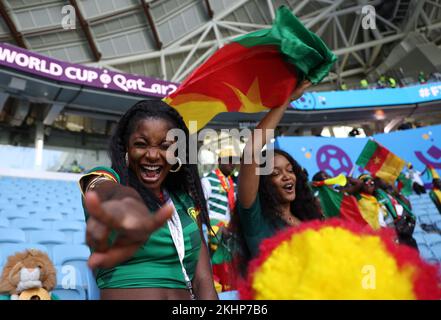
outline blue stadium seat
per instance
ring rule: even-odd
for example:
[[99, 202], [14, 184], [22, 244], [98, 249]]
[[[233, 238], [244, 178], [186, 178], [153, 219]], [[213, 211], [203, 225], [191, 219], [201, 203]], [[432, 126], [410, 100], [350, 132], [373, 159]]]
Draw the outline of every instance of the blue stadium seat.
[[427, 215], [422, 215], [418, 216], [418, 219], [421, 224], [430, 224], [432, 223], [430, 217]]
[[81, 231], [83, 232], [75, 232], [73, 235], [73, 244], [86, 244], [86, 235], [85, 231]]
[[30, 218], [26, 219], [16, 219], [11, 222], [11, 225], [17, 228], [19, 228], [26, 231], [29, 230], [48, 230], [52, 229], [50, 223], [44, 221], [37, 218]]
[[37, 216], [41, 219], [45, 221], [53, 221], [62, 220], [63, 218], [62, 214], [58, 212], [50, 211], [46, 211], [48, 212], [43, 213]]
[[28, 231], [29, 241], [36, 243], [43, 244], [49, 247], [53, 247], [54, 245], [65, 244], [66, 244], [66, 241], [65, 236], [62, 232], [58, 231], [48, 230], [44, 230], [46, 231]]
[[26, 241], [26, 237], [24, 231], [20, 229], [16, 228], [3, 228], [0, 233], [0, 244], [3, 243], [23, 243]]
[[55, 264], [59, 265], [63, 265], [71, 261], [87, 261], [90, 255], [90, 248], [85, 245], [57, 245], [53, 247], [53, 260]]
[[86, 228], [86, 224], [83, 222], [72, 220], [64, 220], [60, 221], [54, 221], [52, 224], [52, 228], [53, 230], [64, 231], [80, 231], [84, 232]]
[[90, 250], [87, 246], [83, 245], [62, 245], [53, 247], [54, 264], [61, 265], [74, 266], [78, 270], [79, 270], [82, 277], [81, 282], [87, 289], [87, 296], [88, 300], [95, 300], [99, 299], [99, 290], [92, 272], [87, 265], [87, 261], [90, 255]]
[[63, 220], [61, 221], [54, 221], [52, 224], [54, 230], [62, 231], [65, 235], [67, 243], [74, 243], [74, 237], [76, 232], [78, 232], [85, 233], [86, 225], [84, 222], [68, 220]]
[[440, 234], [432, 233], [426, 233], [425, 235], [424, 233], [424, 238], [428, 246], [431, 247], [436, 244], [441, 243], [441, 236]]
[[425, 244], [418, 244], [418, 247], [420, 255], [422, 258], [428, 261], [434, 258], [434, 256], [432, 252], [429, 247]]
[[38, 244], [28, 243], [1, 243], [0, 246], [0, 265], [4, 265], [4, 264], [9, 256], [14, 255], [15, 253], [24, 251], [27, 249], [35, 249], [40, 250], [47, 253], [50, 258], [52, 259], [50, 253], [46, 247], [42, 245]]
[[431, 248], [432, 251], [435, 257], [436, 257], [438, 262], [441, 262], [441, 243], [440, 243], [433, 245]]
[[239, 300], [238, 291], [234, 290], [235, 291], [230, 291], [222, 292], [218, 294], [219, 300]]
[[86, 300], [86, 290], [83, 288], [79, 286], [73, 288], [65, 289], [60, 285], [57, 285], [55, 289], [51, 292], [60, 300]]
[[0, 217], [0, 228], [5, 228], [9, 227], [9, 221], [8, 219], [4, 217]]
[[9, 220], [21, 218], [25, 218], [25, 219], [29, 217], [29, 215], [28, 213], [17, 208], [18, 209], [11, 209], [5, 212], [2, 216], [9, 219]]

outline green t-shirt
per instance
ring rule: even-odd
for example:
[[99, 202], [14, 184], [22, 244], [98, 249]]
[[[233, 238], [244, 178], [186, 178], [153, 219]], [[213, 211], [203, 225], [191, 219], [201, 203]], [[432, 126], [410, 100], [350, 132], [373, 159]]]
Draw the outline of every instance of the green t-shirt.
[[240, 217], [240, 221], [246, 243], [250, 251], [252, 257], [256, 257], [259, 252], [259, 248], [260, 244], [264, 239], [272, 237], [276, 232], [284, 228], [283, 223], [279, 223], [275, 225], [266, 217], [263, 215], [260, 201], [258, 193], [256, 198], [250, 208], [243, 208], [238, 200], [238, 212]]
[[[107, 269], [97, 269], [96, 276], [97, 286], [102, 289], [107, 288], [180, 288], [185, 289], [186, 285], [176, 249], [173, 242], [167, 223], [165, 223], [162, 227], [153, 233], [147, 241], [134, 255], [131, 259], [117, 266]], [[170, 196], [181, 220], [181, 224], [183, 229], [185, 250], [184, 265], [190, 279], [193, 279], [195, 272], [201, 246], [201, 237], [194, 213], [194, 203], [191, 197], [183, 192], [175, 194], [171, 192]], [[116, 234], [112, 234], [108, 242], [112, 242], [115, 238]], [[114, 175], [117, 173], [110, 171]], [[102, 166], [99, 171], [103, 170]]]

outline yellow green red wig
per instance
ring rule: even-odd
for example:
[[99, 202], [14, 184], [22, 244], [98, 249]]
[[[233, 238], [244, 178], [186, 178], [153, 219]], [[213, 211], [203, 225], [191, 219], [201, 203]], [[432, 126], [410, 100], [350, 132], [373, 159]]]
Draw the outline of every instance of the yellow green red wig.
[[239, 284], [239, 294], [241, 299], [248, 300], [260, 299], [267, 300], [277, 299], [284, 300], [307, 299], [317, 300], [348, 299], [364, 300], [381, 299], [441, 299], [439, 266], [430, 264], [422, 260], [417, 251], [409, 247], [397, 244], [394, 240], [395, 235], [393, 230], [383, 230], [376, 232], [358, 225], [338, 219], [330, 219], [325, 222], [316, 221], [303, 224], [299, 227], [286, 229], [261, 243], [259, 256], [250, 262], [247, 279]]

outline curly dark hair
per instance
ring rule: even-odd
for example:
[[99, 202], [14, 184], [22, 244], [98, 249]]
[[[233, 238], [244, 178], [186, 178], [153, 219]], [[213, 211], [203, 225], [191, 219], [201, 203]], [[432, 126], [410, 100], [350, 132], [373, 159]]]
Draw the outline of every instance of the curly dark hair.
[[[286, 158], [292, 166], [296, 179], [296, 183], [295, 190], [296, 198], [291, 204], [291, 213], [297, 218], [302, 221], [307, 221], [321, 218], [320, 212], [320, 208], [318, 208], [308, 182], [308, 180], [304, 170], [291, 155], [284, 151], [279, 149], [274, 149], [274, 155], [280, 155]], [[280, 197], [273, 186], [270, 179], [270, 175], [261, 175], [259, 185], [259, 194], [261, 203], [262, 213], [273, 223], [275, 227], [286, 223], [281, 219], [280, 202]]]
[[169, 192], [182, 191], [188, 193], [192, 198], [197, 208], [200, 212], [201, 222], [210, 227], [206, 203], [196, 164], [189, 164], [189, 152], [188, 148], [190, 140], [189, 131], [182, 117], [176, 110], [160, 100], [144, 100], [138, 102], [129, 109], [121, 118], [111, 138], [109, 148], [109, 153], [112, 169], [116, 171], [120, 177], [121, 183], [132, 187], [140, 194], [148, 208], [152, 210], [156, 210], [162, 205], [159, 199], [147, 188], [140, 182], [133, 171], [126, 165], [125, 155], [127, 151], [129, 138], [136, 128], [139, 121], [151, 118], [158, 119], [162, 119], [169, 122], [173, 128], [181, 129], [185, 133], [187, 150], [186, 151], [186, 159], [181, 159], [183, 163], [181, 169], [176, 172], [169, 172], [164, 181], [164, 185]]
[[[291, 155], [284, 151], [279, 149], [274, 149], [274, 155], [280, 155], [286, 158], [292, 166], [296, 179], [296, 184], [295, 188], [296, 196], [295, 200], [291, 202], [291, 214], [302, 221], [308, 221], [323, 218], [320, 207], [314, 197], [304, 170]], [[280, 198], [270, 179], [270, 175], [261, 175], [260, 178], [258, 191], [262, 213], [268, 222], [277, 230], [287, 226], [286, 222], [281, 217]], [[236, 211], [232, 218], [230, 225], [230, 231], [234, 234], [235, 238], [233, 251], [235, 252], [235, 266], [240, 275], [245, 275], [247, 266], [252, 257], [249, 249], [246, 244], [238, 212]], [[262, 156], [266, 156], [265, 151]]]

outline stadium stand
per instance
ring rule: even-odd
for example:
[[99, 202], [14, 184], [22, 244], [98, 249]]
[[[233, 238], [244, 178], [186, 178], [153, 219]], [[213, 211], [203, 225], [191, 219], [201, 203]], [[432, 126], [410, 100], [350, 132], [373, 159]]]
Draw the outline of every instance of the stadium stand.
[[[99, 300], [99, 292], [92, 272], [87, 266], [87, 260], [90, 254], [90, 250], [85, 244], [85, 223], [81, 200], [81, 195], [77, 183], [72, 181], [62, 181], [52, 180], [0, 177], [0, 270], [2, 270], [7, 257], [17, 252], [30, 248], [34, 248], [48, 253], [57, 270], [57, 286], [53, 292], [60, 300]], [[237, 291], [220, 293], [219, 297], [223, 300], [237, 300]]]
[[409, 198], [412, 204], [413, 211], [417, 218], [417, 221], [414, 233], [414, 237], [417, 242], [420, 251], [420, 255], [427, 261], [437, 263], [435, 262], [441, 263], [441, 216], [427, 193], [422, 195], [411, 195]]
[[[34, 248], [47, 252], [56, 267], [57, 273], [57, 286], [53, 293], [61, 299], [76, 300], [94, 300], [99, 299], [99, 291], [96, 285], [92, 271], [87, 266], [87, 260], [90, 253], [89, 249], [85, 244], [85, 220], [82, 211], [81, 197], [77, 183], [70, 181], [63, 181], [4, 177], [0, 177], [0, 198], [2, 202], [0, 209], [0, 271], [8, 256], [28, 248]], [[421, 255], [426, 260], [433, 263], [441, 263], [441, 220], [441, 216], [428, 195], [424, 194], [420, 196], [413, 194], [410, 198], [417, 221], [414, 233]], [[237, 300], [237, 291], [219, 293], [219, 298], [223, 300]], [[19, 204], [32, 202], [32, 206]]]

